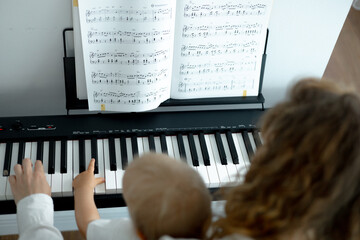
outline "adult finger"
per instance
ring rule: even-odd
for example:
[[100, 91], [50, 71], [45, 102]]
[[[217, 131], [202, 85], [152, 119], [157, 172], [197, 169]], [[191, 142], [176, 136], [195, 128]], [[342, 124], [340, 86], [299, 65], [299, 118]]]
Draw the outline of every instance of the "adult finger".
[[16, 164], [14, 167], [14, 170], [15, 174], [18, 178], [23, 174], [23, 170], [21, 165], [20, 164]]
[[15, 187], [16, 181], [16, 176], [12, 175], [10, 176], [9, 176], [8, 180], [12, 189], [13, 189], [14, 185]]
[[44, 170], [42, 162], [39, 160], [38, 160], [35, 162], [35, 166], [34, 171], [37, 172], [44, 173]]
[[91, 172], [94, 172], [94, 168], [95, 160], [93, 157], [90, 162], [87, 170]]
[[30, 175], [32, 172], [32, 164], [30, 159], [29, 158], [25, 158], [24, 160], [23, 158], [22, 165], [24, 174]]

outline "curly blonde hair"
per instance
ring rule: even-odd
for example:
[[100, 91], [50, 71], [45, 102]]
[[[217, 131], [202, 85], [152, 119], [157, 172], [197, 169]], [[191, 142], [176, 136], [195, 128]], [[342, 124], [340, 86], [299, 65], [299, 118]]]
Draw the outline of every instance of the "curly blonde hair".
[[307, 79], [298, 82], [292, 89], [287, 100], [268, 111], [262, 120], [262, 136], [264, 140], [263, 146], [259, 148], [252, 160], [251, 166], [245, 177], [244, 183], [230, 190], [225, 197], [227, 201], [225, 208], [226, 216], [213, 223], [213, 239], [237, 233], [257, 239], [278, 239], [282, 236], [301, 231], [305, 239], [329, 240], [334, 239], [359, 239], [360, 215], [360, 98], [354, 93], [341, 89], [332, 83], [313, 79]]

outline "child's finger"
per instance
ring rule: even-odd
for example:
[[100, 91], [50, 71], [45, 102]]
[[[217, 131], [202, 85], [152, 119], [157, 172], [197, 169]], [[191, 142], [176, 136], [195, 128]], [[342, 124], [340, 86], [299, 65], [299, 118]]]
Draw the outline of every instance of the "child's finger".
[[97, 185], [101, 184], [105, 182], [105, 179], [102, 177], [98, 177], [100, 178], [96, 178], [95, 181], [96, 185]]
[[93, 173], [94, 172], [94, 168], [95, 160], [93, 157], [90, 162], [87, 170]]

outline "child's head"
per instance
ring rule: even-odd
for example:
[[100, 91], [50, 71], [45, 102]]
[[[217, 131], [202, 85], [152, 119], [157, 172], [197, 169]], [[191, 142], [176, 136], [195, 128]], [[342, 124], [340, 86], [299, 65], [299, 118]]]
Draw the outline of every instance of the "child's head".
[[211, 200], [209, 192], [199, 174], [185, 163], [181, 162], [162, 154], [146, 154], [139, 158], [134, 160], [128, 167], [125, 172], [123, 180], [123, 195], [135, 226], [140, 233], [148, 240], [157, 239], [164, 235], [187, 238], [190, 237], [201, 237], [205, 228], [206, 223], [211, 217]]

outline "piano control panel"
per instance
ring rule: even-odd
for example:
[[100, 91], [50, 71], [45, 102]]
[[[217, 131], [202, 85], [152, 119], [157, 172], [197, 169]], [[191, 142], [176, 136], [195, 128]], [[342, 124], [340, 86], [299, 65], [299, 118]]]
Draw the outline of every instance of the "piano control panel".
[[226, 110], [220, 111], [145, 113], [84, 115], [0, 118], [0, 201], [1, 207], [0, 214], [16, 212], [10, 187], [7, 178], [14, 173], [13, 168], [17, 163], [21, 164], [23, 158], [30, 158], [34, 162], [39, 159], [43, 162], [46, 178], [51, 188], [55, 210], [66, 210], [73, 209], [73, 197], [72, 180], [80, 173], [85, 170], [91, 158], [95, 158], [95, 175], [106, 179], [105, 183], [95, 187], [95, 200], [98, 207], [105, 207], [124, 206], [124, 201], [122, 197], [122, 177], [127, 166], [138, 156], [148, 152], [165, 153], [179, 161], [183, 161], [196, 170], [203, 179], [210, 191], [233, 184], [246, 172], [250, 165], [252, 156], [258, 147], [262, 145], [261, 131], [256, 125], [264, 111], [259, 110]]

